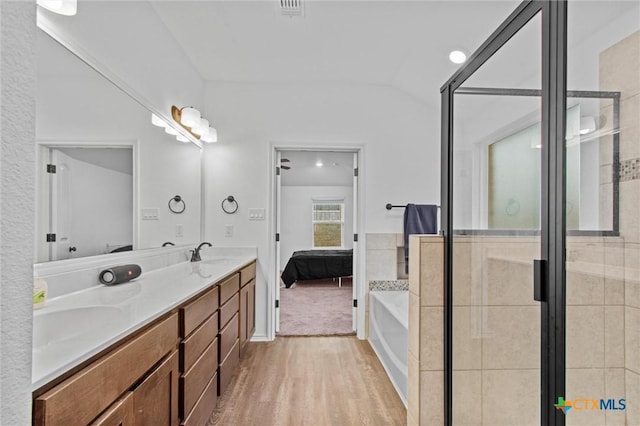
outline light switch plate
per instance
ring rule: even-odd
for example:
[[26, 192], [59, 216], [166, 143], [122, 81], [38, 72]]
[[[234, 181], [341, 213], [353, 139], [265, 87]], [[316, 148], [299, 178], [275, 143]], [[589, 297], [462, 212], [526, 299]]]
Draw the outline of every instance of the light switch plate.
[[248, 211], [249, 220], [265, 220], [265, 209], [263, 208], [249, 208]]
[[142, 220], [159, 220], [159, 209], [157, 208], [142, 208], [141, 211]]

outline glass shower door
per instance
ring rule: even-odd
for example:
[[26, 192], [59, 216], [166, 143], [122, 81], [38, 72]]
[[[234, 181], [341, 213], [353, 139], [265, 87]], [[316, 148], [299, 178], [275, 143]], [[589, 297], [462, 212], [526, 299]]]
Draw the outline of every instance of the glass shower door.
[[567, 83], [567, 108], [575, 113], [571, 120], [567, 116], [565, 174], [567, 193], [572, 188], [573, 197], [568, 196], [565, 203], [567, 252], [566, 263], [566, 394], [556, 396], [564, 398], [564, 418], [567, 425], [638, 425], [640, 421], [640, 289], [640, 123], [640, 6], [638, 2], [600, 1], [596, 2], [568, 2], [567, 21], [568, 46]]
[[539, 303], [533, 299], [533, 260], [541, 257], [541, 152], [541, 89], [542, 21], [539, 13], [531, 19], [495, 54], [453, 92], [453, 140], [452, 301], [452, 421], [454, 425], [540, 425], [541, 312]]

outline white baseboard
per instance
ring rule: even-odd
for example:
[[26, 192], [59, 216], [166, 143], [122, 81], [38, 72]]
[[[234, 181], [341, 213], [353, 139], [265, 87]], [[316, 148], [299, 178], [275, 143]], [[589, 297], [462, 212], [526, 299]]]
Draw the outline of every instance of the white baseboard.
[[269, 339], [267, 335], [254, 335], [250, 340], [250, 342], [269, 342], [273, 340], [271, 339]]

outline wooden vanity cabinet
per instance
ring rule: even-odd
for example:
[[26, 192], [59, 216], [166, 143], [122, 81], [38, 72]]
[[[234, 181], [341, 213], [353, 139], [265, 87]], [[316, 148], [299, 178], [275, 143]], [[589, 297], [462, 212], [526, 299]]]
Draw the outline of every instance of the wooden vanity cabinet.
[[33, 424], [50, 426], [57, 425], [65, 426], [94, 424], [99, 425], [178, 425], [178, 358], [177, 354], [178, 332], [178, 315], [173, 313], [105, 354], [76, 373], [47, 391], [35, 397], [34, 402]]
[[239, 335], [240, 355], [242, 356], [247, 346], [246, 346], [255, 331], [255, 290], [256, 262], [252, 263], [240, 271], [240, 281], [241, 285], [240, 294], [240, 308]]
[[179, 383], [180, 393], [179, 410], [182, 425], [196, 425], [208, 418], [215, 407], [217, 400], [218, 337], [219, 327], [219, 288], [215, 286], [180, 308], [180, 332], [181, 336], [180, 351], [180, 378]]
[[216, 406], [218, 396], [224, 393], [239, 363], [241, 350], [245, 348], [255, 329], [255, 278], [256, 264], [253, 262], [207, 289], [107, 352], [55, 386], [34, 393], [33, 424], [39, 426], [73, 425], [112, 426], [173, 426], [177, 425], [200, 426], [206, 423]]
[[239, 362], [239, 342], [238, 338], [239, 326], [239, 309], [240, 273], [235, 273], [223, 281], [219, 284], [220, 294], [220, 330], [218, 338], [219, 342], [219, 346], [218, 389], [218, 395], [222, 395], [226, 389], [230, 381], [234, 371]]
[[97, 419], [91, 423], [91, 426], [135, 426], [134, 416], [135, 418], [134, 411], [133, 392], [126, 392], [124, 396], [114, 403]]

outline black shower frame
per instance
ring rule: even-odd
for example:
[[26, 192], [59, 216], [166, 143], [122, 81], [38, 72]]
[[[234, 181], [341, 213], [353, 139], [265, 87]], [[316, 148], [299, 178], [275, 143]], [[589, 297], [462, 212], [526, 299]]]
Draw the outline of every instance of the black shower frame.
[[[441, 220], [445, 239], [444, 284], [444, 422], [446, 426], [452, 425], [453, 325], [453, 263], [453, 142], [454, 92], [459, 87], [536, 15], [541, 12], [542, 26], [542, 112], [541, 135], [542, 139], [541, 164], [541, 257], [543, 261], [542, 288], [544, 299], [541, 303], [541, 336], [540, 425], [566, 425], [563, 411], [552, 409], [556, 397], [565, 395], [565, 325], [566, 321], [565, 260], [566, 237], [565, 192], [565, 117], [567, 93], [566, 82], [567, 60], [567, 0], [542, 1], [538, 0], [528, 0], [521, 3], [468, 60], [441, 88]], [[614, 176], [618, 177], [617, 162], [614, 157]]]

